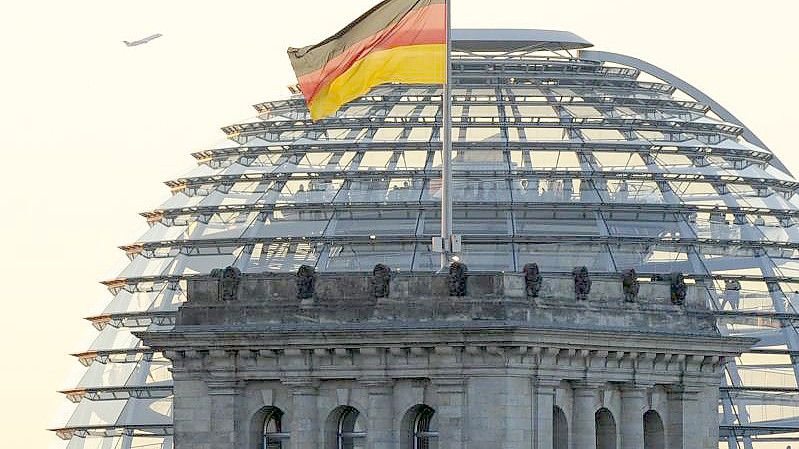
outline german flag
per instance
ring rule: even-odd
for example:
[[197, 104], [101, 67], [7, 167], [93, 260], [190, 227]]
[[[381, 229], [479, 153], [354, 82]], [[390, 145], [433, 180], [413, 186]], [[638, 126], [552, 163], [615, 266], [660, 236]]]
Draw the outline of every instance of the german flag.
[[384, 0], [333, 36], [316, 45], [299, 49], [289, 48], [288, 54], [314, 121], [332, 115], [343, 105], [365, 94], [372, 88], [381, 84], [393, 82], [411, 84], [443, 84], [446, 80], [446, 55], [447, 47], [446, 0]]

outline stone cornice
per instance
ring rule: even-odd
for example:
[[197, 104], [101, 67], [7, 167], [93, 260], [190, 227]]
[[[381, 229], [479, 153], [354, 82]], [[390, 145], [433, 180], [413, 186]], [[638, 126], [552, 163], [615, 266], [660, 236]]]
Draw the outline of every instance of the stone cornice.
[[[436, 379], [462, 379], [471, 375], [492, 376], [537, 377], [544, 381], [555, 378], [593, 383], [614, 383], [648, 385], [673, 382], [677, 379], [688, 384], [704, 385], [717, 383], [725, 360], [721, 356], [709, 355], [683, 354], [662, 348], [651, 351], [611, 351], [539, 346], [499, 345], [487, 346], [477, 345], [439, 346], [394, 347], [347, 348], [344, 352], [332, 347], [324, 350], [307, 348], [293, 348], [285, 350], [219, 349], [208, 351], [169, 351], [165, 354], [179, 367], [191, 366], [192, 373], [204, 373], [212, 381], [225, 382], [235, 374], [235, 379], [246, 380], [269, 379], [278, 380], [290, 386], [304, 387], [323, 379], [351, 378], [378, 391], [385, 391], [396, 378], [430, 377]], [[219, 369], [220, 359], [230, 364], [223, 370]]]
[[[665, 353], [664, 347], [674, 352], [669, 356], [679, 358], [689, 354], [733, 356], [749, 348], [756, 340], [749, 338], [736, 338], [702, 335], [703, 336], [605, 330], [555, 329], [532, 328], [523, 324], [481, 322], [472, 328], [437, 328], [434, 323], [424, 327], [397, 324], [394, 328], [369, 329], [366, 325], [356, 332], [351, 329], [300, 330], [242, 331], [222, 328], [214, 329], [186, 328], [165, 332], [136, 332], [135, 334], [157, 349], [168, 351], [178, 348], [206, 351], [212, 348], [242, 349], [258, 351], [268, 351], [292, 349], [338, 351], [354, 350], [368, 352], [374, 347], [395, 351], [407, 348], [416, 350], [420, 348], [445, 347], [513, 347], [517, 351], [538, 351], [543, 359], [552, 356], [552, 348], [607, 352], [608, 358], [624, 364], [624, 358], [635, 352]], [[660, 365], [674, 363], [663, 356], [642, 362]], [[369, 341], [370, 345], [364, 346], [363, 341]]]

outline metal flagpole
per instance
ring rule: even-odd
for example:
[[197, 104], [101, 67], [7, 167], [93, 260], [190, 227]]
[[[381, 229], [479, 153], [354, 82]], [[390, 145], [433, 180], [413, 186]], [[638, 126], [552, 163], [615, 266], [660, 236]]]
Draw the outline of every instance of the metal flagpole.
[[446, 79], [442, 91], [443, 123], [441, 137], [442, 145], [441, 210], [441, 238], [442, 242], [441, 265], [442, 270], [448, 266], [451, 251], [452, 229], [452, 201], [451, 192], [452, 176], [451, 169], [452, 135], [451, 58], [452, 43], [451, 36], [451, 0], [446, 0]]

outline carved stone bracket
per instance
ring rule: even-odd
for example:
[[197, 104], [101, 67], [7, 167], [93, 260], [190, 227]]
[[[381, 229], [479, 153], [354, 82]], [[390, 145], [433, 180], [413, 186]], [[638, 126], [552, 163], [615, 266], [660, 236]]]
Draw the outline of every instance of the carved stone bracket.
[[468, 269], [466, 265], [459, 262], [453, 262], [449, 269], [448, 280], [449, 296], [462, 297], [467, 295], [467, 276]]
[[531, 298], [536, 298], [539, 294], [543, 280], [538, 265], [535, 263], [530, 263], [525, 265], [523, 269], [526, 288], [526, 295]]
[[591, 290], [591, 282], [587, 268], [584, 266], [573, 268], [572, 274], [574, 281], [574, 286], [575, 298], [578, 300], [587, 300]]
[[390, 287], [391, 269], [387, 266], [383, 264], [377, 264], [373, 270], [371, 282], [373, 296], [376, 298], [385, 298], [389, 296], [390, 292]]
[[687, 291], [683, 273], [676, 272], [671, 274], [670, 279], [671, 296], [671, 300], [672, 304], [679, 305], [684, 305]]
[[298, 270], [296, 275], [297, 299], [310, 299], [314, 297], [315, 291], [316, 273], [313, 267], [306, 265], [302, 265]]
[[635, 269], [625, 270], [622, 274], [622, 279], [624, 298], [625, 302], [634, 302], [639, 294], [640, 286]]
[[239, 269], [231, 266], [229, 266], [223, 269], [216, 269], [212, 270], [211, 275], [217, 278], [219, 283], [219, 300], [224, 301], [233, 301], [238, 299], [239, 287], [240, 286], [242, 273]]

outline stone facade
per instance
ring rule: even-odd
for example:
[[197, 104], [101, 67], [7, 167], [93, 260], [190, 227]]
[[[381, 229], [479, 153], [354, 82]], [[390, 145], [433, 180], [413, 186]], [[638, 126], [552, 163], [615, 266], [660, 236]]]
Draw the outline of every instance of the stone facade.
[[531, 296], [529, 274], [467, 274], [464, 296], [450, 297], [452, 279], [449, 275], [391, 274], [385, 287], [377, 271], [367, 274], [313, 274], [313, 295], [307, 296], [308, 279], [282, 274], [243, 275], [233, 296], [219, 277], [197, 277], [189, 282], [189, 301], [180, 309], [177, 324], [172, 331], [139, 333], [146, 343], [160, 350], [173, 362], [175, 442], [177, 449], [348, 448], [391, 449], [477, 449], [490, 448], [521, 449], [708, 449], [718, 447], [718, 389], [724, 360], [748, 348], [754, 341], [721, 337], [707, 308], [701, 283], [684, 285], [684, 304], [674, 304], [672, 280], [641, 282], [633, 298], [621, 278], [591, 276], [588, 294], [569, 273], [547, 276], [544, 272]]

